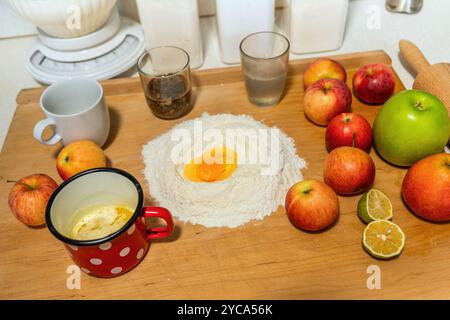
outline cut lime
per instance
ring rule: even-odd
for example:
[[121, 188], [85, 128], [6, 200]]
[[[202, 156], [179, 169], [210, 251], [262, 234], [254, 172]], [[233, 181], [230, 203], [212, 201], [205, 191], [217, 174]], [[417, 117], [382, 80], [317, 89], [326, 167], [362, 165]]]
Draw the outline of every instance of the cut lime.
[[358, 203], [357, 213], [361, 220], [367, 223], [378, 220], [388, 220], [392, 218], [393, 214], [392, 205], [389, 199], [385, 194], [380, 191], [376, 189], [371, 189], [361, 197]]
[[363, 246], [366, 251], [375, 258], [384, 259], [388, 259], [399, 255], [404, 247], [405, 241], [405, 235], [399, 226], [388, 220], [377, 220], [379, 221], [374, 221], [368, 224], [363, 233]]

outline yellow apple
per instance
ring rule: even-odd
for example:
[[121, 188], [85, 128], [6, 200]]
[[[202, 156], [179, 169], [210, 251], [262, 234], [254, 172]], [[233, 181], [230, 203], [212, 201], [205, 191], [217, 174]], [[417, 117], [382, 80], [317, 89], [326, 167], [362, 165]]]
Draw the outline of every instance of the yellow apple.
[[83, 171], [94, 168], [106, 167], [106, 158], [102, 149], [95, 143], [89, 140], [79, 140], [71, 143], [61, 150], [56, 160], [56, 167], [61, 179], [66, 180], [75, 175]]

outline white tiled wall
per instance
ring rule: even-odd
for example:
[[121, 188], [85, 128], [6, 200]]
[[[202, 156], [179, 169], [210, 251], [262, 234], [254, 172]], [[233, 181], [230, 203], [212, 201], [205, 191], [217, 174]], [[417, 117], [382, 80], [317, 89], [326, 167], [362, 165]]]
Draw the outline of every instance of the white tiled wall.
[[9, 3], [5, 0], [0, 0], [0, 39], [33, 34], [35, 33], [35, 27], [30, 23], [29, 23], [14, 12], [10, 7]]

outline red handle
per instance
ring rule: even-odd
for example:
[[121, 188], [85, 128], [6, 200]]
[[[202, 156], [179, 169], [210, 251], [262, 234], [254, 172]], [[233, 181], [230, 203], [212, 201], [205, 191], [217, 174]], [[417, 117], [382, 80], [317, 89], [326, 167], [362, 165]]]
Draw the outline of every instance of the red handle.
[[160, 207], [144, 207], [142, 209], [144, 217], [156, 218], [160, 218], [166, 221], [167, 226], [162, 228], [147, 228], [147, 240], [167, 237], [171, 235], [173, 231], [174, 226], [171, 214], [167, 209]]

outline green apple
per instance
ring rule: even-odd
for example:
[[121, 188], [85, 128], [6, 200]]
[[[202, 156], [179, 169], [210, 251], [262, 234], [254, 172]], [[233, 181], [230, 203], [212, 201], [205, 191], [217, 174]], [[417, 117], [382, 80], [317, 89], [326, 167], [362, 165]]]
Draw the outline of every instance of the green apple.
[[377, 150], [382, 157], [393, 164], [400, 166], [410, 166], [419, 160], [427, 156], [441, 152], [444, 148], [449, 138], [450, 132], [450, 122], [446, 108], [442, 102], [436, 97], [426, 92], [418, 90], [405, 90], [390, 98], [377, 114], [373, 127], [374, 142]]

